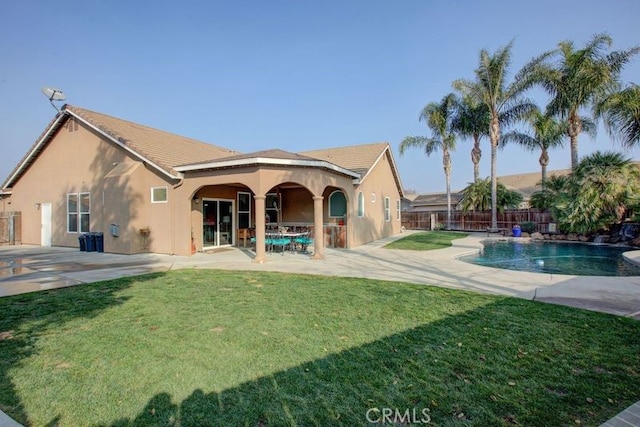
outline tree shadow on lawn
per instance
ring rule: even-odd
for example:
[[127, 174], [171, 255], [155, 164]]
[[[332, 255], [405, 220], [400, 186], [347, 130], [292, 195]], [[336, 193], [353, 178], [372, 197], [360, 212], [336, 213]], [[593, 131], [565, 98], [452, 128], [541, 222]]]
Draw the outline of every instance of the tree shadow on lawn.
[[[183, 402], [175, 403], [169, 393], [159, 393], [152, 397], [136, 417], [120, 419], [112, 423], [112, 427], [158, 425], [206, 426], [229, 425], [369, 425], [376, 420], [382, 424], [404, 424], [429, 422], [439, 425], [573, 425], [579, 420], [582, 425], [600, 424], [640, 398], [640, 323], [631, 319], [509, 298], [498, 298], [496, 302], [430, 323], [282, 371], [276, 372], [219, 392], [207, 392], [196, 388]], [[392, 412], [392, 419], [382, 419], [385, 408]], [[531, 329], [531, 321], [540, 327]]]
[[156, 279], [166, 273], [156, 273], [148, 275], [94, 283], [0, 298], [0, 370], [0, 409], [23, 425], [30, 425], [29, 419], [11, 379], [10, 372], [14, 366], [18, 366], [22, 360], [35, 354], [39, 336], [52, 327], [61, 326], [71, 320], [79, 318], [92, 318], [107, 308], [124, 303], [129, 297], [118, 296], [119, 292], [138, 282]]

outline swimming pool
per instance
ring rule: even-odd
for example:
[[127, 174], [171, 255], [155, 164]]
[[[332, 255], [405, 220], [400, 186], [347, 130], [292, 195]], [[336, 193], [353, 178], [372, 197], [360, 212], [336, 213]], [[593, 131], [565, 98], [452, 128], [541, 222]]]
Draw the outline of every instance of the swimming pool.
[[598, 276], [640, 276], [640, 267], [623, 259], [622, 253], [633, 249], [625, 247], [567, 242], [535, 242], [510, 240], [506, 241], [498, 241], [488, 240], [482, 242], [483, 248], [479, 253], [460, 257], [459, 260], [479, 265], [512, 270], [558, 274]]

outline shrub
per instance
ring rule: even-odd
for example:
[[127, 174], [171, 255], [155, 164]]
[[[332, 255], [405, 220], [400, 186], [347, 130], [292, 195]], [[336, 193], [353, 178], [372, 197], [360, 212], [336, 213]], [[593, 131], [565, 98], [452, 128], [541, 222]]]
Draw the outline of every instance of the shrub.
[[522, 232], [525, 232], [530, 234], [534, 232], [535, 232], [536, 226], [534, 222], [528, 221], [523, 221], [525, 222], [521, 222], [520, 225]]

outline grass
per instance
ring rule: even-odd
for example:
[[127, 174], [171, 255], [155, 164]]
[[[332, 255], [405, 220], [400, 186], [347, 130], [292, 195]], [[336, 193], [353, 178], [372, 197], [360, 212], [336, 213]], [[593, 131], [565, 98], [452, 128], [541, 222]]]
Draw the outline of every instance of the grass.
[[416, 250], [432, 250], [450, 247], [453, 240], [463, 238], [468, 236], [467, 233], [447, 231], [428, 231], [430, 232], [415, 233], [387, 244], [384, 248], [393, 249]]
[[0, 408], [24, 425], [238, 425], [261, 426], [300, 425], [366, 425], [384, 410], [397, 411], [399, 424], [407, 424], [414, 409], [419, 420], [427, 413], [433, 425], [448, 426], [529, 425], [598, 425], [640, 398], [640, 322], [632, 319], [547, 304], [420, 285], [371, 280], [274, 273], [183, 270], [0, 299]]

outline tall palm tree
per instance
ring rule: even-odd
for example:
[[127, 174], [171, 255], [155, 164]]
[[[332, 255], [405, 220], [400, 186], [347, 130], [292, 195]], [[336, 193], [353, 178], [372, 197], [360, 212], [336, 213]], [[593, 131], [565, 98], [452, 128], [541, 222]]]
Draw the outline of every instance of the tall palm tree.
[[497, 150], [500, 139], [500, 133], [501, 125], [508, 125], [520, 119], [535, 107], [533, 103], [523, 98], [523, 93], [530, 87], [533, 82], [529, 77], [530, 69], [537, 65], [537, 61], [533, 61], [516, 75], [511, 83], [507, 83], [508, 70], [511, 63], [511, 52], [513, 41], [505, 47], [498, 49], [493, 55], [483, 48], [480, 53], [480, 62], [478, 67], [475, 71], [476, 80], [458, 80], [453, 83], [454, 88], [466, 95], [471, 96], [486, 106], [489, 111], [490, 119], [489, 135], [491, 146], [491, 195], [492, 199], [491, 214], [491, 228], [497, 228]]
[[480, 139], [489, 135], [489, 126], [490, 118], [489, 111], [485, 103], [480, 103], [477, 99], [467, 95], [457, 100], [456, 113], [453, 122], [453, 128], [458, 135], [464, 138], [471, 137], [474, 143], [471, 153], [471, 159], [473, 164], [474, 176], [474, 183], [480, 179], [479, 165], [482, 153], [480, 146]]
[[629, 147], [640, 145], [640, 86], [633, 84], [623, 90], [609, 95], [596, 106], [595, 112], [597, 117], [604, 117], [605, 126], [610, 135], [613, 137], [619, 136], [624, 146]]
[[532, 133], [529, 133], [517, 130], [510, 131], [502, 136], [501, 144], [514, 143], [519, 144], [527, 150], [533, 152], [540, 150], [541, 154], [538, 160], [541, 167], [541, 183], [543, 190], [546, 177], [546, 170], [549, 163], [549, 157], [548, 150], [552, 148], [563, 147], [566, 128], [566, 124], [558, 121], [551, 116], [543, 114], [537, 107], [526, 117], [525, 121], [529, 126]]
[[604, 33], [594, 35], [584, 48], [576, 49], [573, 42], [569, 41], [560, 42], [557, 49], [545, 53], [536, 59], [542, 64], [535, 70], [536, 77], [543, 87], [553, 97], [548, 106], [548, 114], [557, 115], [568, 122], [567, 133], [570, 139], [571, 155], [571, 166], [574, 170], [578, 164], [578, 136], [583, 130], [583, 122], [579, 115], [581, 109], [595, 106], [607, 91], [611, 91], [619, 86], [619, 75], [623, 68], [640, 49], [639, 45], [628, 50], [606, 53], [612, 43], [611, 37]]
[[423, 148], [428, 156], [441, 149], [446, 183], [447, 209], [447, 229], [451, 229], [451, 196], [450, 192], [451, 170], [451, 162], [450, 151], [455, 151], [455, 136], [452, 129], [452, 120], [454, 116], [456, 101], [454, 94], [448, 94], [438, 103], [433, 102], [426, 105], [419, 116], [419, 120], [425, 122], [432, 133], [432, 137], [418, 136], [413, 136], [405, 137], [401, 143], [399, 149], [401, 156], [409, 147], [416, 147]]

